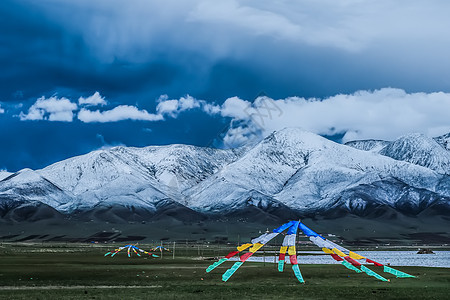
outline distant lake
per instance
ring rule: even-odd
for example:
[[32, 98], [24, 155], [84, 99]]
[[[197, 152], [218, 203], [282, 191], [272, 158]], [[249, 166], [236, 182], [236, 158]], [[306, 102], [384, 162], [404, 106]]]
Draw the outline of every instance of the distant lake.
[[[358, 254], [383, 264], [389, 264], [392, 266], [414, 266], [437, 267], [441, 267], [450, 268], [450, 251], [434, 251], [435, 254], [417, 254], [417, 251], [357, 251]], [[299, 264], [335, 264], [339, 263], [330, 256], [320, 251], [298, 251], [298, 260]], [[271, 263], [278, 262], [278, 257], [268, 255], [264, 257], [260, 256], [252, 257], [247, 261], [262, 262]], [[237, 260], [237, 258], [233, 258], [232, 260]], [[287, 263], [290, 263], [287, 258]], [[301, 255], [303, 254], [310, 254], [308, 255]]]

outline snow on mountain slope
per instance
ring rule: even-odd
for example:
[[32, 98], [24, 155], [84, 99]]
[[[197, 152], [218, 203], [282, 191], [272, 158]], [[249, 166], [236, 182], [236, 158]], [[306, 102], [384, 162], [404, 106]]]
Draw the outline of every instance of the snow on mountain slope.
[[32, 201], [38, 201], [56, 209], [69, 202], [73, 201], [73, 196], [66, 192], [56, 185], [35, 171], [28, 169], [24, 169], [0, 181], [0, 197], [5, 200], [6, 199], [17, 201], [23, 201], [27, 202]]
[[4, 171], [1, 171], [0, 169], [0, 181], [11, 175], [12, 175], [12, 173]]
[[[324, 139], [326, 146], [311, 153], [308, 165], [300, 169], [286, 184], [285, 188], [274, 197], [290, 207], [301, 209], [316, 209], [326, 207], [338, 197], [344, 190], [364, 184], [370, 184], [388, 178], [398, 178], [407, 185], [423, 189], [434, 190], [442, 176], [428, 169], [408, 163], [398, 161], [374, 153], [358, 150], [329, 141]], [[394, 205], [396, 197], [387, 197], [382, 201], [388, 205]]]
[[[35, 211], [44, 211], [40, 215], [60, 213], [107, 221], [144, 220], [150, 218], [162, 218], [169, 215], [191, 220], [204, 218], [204, 213], [225, 216], [234, 214], [266, 218], [273, 216], [293, 216], [297, 213], [356, 213], [362, 215], [379, 215], [397, 211], [413, 215], [433, 206], [445, 209], [450, 206], [450, 176], [444, 174], [447, 151], [431, 139], [418, 135], [411, 135], [404, 140], [398, 139], [384, 147], [385, 155], [374, 152], [383, 142], [378, 141], [372, 142], [355, 143], [349, 146], [338, 144], [312, 133], [293, 128], [289, 128], [274, 133], [257, 144], [234, 150], [221, 150], [183, 145], [153, 146], [143, 148], [119, 147], [96, 151], [59, 162], [38, 171], [26, 170], [13, 174], [7, 174], [0, 182], [0, 217], [8, 214], [8, 210], [27, 206], [45, 205]], [[26, 218], [27, 213], [19, 213], [18, 218]]]
[[77, 196], [77, 200], [60, 208], [69, 212], [75, 209], [87, 209], [96, 205], [118, 205], [146, 207], [154, 211], [154, 203], [166, 198], [177, 200], [182, 199], [181, 191], [198, 183], [218, 170], [224, 165], [236, 159], [237, 155], [234, 150], [221, 150], [183, 145], [172, 145], [168, 146], [156, 146], [143, 148], [119, 147], [96, 151], [56, 163], [38, 172], [45, 177]]
[[[99, 205], [115, 205], [119, 204], [125, 206], [151, 206], [151, 203], [169, 197], [165, 193], [156, 188], [156, 181], [149, 173], [145, 173], [142, 169], [133, 167], [131, 162], [127, 162], [122, 159], [112, 151], [104, 150], [98, 150], [85, 155], [72, 158], [52, 165], [38, 172], [43, 176], [75, 195], [73, 201], [67, 203], [58, 209], [69, 213], [76, 210], [82, 210], [91, 209]], [[140, 197], [144, 190], [146, 192], [145, 199]]]
[[54, 164], [41, 170], [41, 174], [76, 194], [82, 193], [89, 190], [101, 188], [123, 175], [127, 175], [145, 180], [157, 186], [167, 186], [172, 189], [176, 188], [181, 191], [196, 184], [219, 169], [224, 165], [236, 159], [237, 155], [231, 150], [221, 150], [183, 145], [171, 145], [169, 146], [155, 146], [143, 148], [117, 147], [106, 150], [95, 151], [84, 155], [68, 159]]
[[[301, 132], [294, 129], [286, 129], [275, 134], [269, 136], [249, 151], [237, 161], [228, 165], [220, 173], [220, 175], [231, 181], [235, 182], [239, 185], [247, 189], [254, 189], [266, 194], [273, 194], [282, 190], [287, 180], [295, 173], [297, 169], [307, 164], [310, 155], [311, 149], [322, 146], [323, 141], [315, 139], [317, 136], [308, 132]], [[298, 138], [297, 134], [303, 134], [303, 138]]]
[[[277, 201], [293, 209], [319, 208], [325, 206], [327, 202], [332, 201], [345, 189], [363, 184], [368, 184], [387, 177], [400, 178], [405, 184], [420, 188], [434, 190], [442, 176], [426, 168], [409, 163], [399, 161], [374, 153], [359, 150], [333, 142], [317, 135], [297, 129], [290, 128], [275, 132], [239, 159], [187, 192], [186, 205], [195, 209], [217, 211], [229, 208], [235, 207], [234, 199], [242, 199], [244, 195], [248, 196], [250, 191], [257, 191], [265, 195], [273, 197], [273, 201]], [[386, 199], [386, 204], [393, 205], [393, 199]]]
[[365, 184], [363, 184], [343, 190], [333, 202], [328, 203], [330, 206], [325, 209], [321, 208], [321, 211], [331, 212], [335, 215], [339, 210], [353, 213], [362, 216], [377, 216], [389, 214], [391, 219], [394, 211], [403, 213], [405, 215], [416, 216], [422, 212], [434, 207], [440, 206], [442, 210], [438, 213], [444, 215], [450, 212], [450, 198], [429, 190], [417, 188], [406, 184], [400, 180], [392, 177]]
[[379, 140], [358, 140], [356, 141], [350, 141], [346, 143], [345, 144], [345, 145], [361, 150], [373, 152], [377, 153], [390, 143], [389, 141]]
[[411, 134], [403, 136], [390, 143], [380, 151], [380, 154], [399, 160], [406, 161], [411, 163], [429, 168], [439, 173], [446, 174], [450, 174], [450, 152], [447, 151], [433, 139], [425, 136], [425, 135], [417, 133], [418, 134]]
[[437, 137], [434, 138], [435, 141], [447, 150], [449, 150], [450, 152], [450, 133]]
[[[246, 153], [236, 161], [226, 166], [220, 171], [186, 192], [187, 197], [186, 204], [190, 207], [201, 210], [206, 209], [219, 210], [226, 207], [232, 207], [235, 198], [244, 199], [254, 190], [266, 195], [272, 195], [282, 190], [286, 182], [298, 169], [307, 163], [309, 154], [309, 150], [305, 142], [312, 147], [314, 147], [311, 142], [317, 142], [312, 139], [307, 142], [308, 138], [315, 137], [315, 134], [304, 132], [305, 140], [300, 141], [290, 136], [295, 134], [296, 130], [290, 130], [286, 129], [276, 134], [272, 134]], [[298, 142], [304, 144], [304, 149], [300, 149]]]
[[[171, 145], [167, 146], [157, 146], [142, 148], [125, 148], [135, 157], [132, 159], [140, 165], [144, 165], [154, 171], [153, 176], [159, 183], [181, 191], [191, 187], [213, 174], [226, 165], [237, 159], [240, 154], [239, 150], [224, 150], [209, 148], [205, 148], [187, 145]], [[129, 157], [123, 157], [124, 160], [130, 161]], [[126, 150], [123, 147], [115, 150]]]

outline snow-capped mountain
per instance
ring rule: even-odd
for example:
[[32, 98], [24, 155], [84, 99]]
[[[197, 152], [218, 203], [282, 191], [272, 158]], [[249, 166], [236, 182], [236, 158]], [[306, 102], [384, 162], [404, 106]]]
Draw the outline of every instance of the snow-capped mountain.
[[[314, 134], [296, 129], [286, 129], [271, 135], [239, 159], [190, 190], [188, 207], [218, 212], [232, 208], [250, 199], [255, 200], [250, 194], [256, 192], [266, 196], [259, 206], [280, 204], [298, 211], [314, 213], [334, 209], [338, 207], [353, 211], [356, 206], [360, 210], [373, 204], [395, 207], [408, 196], [406, 187], [413, 187], [421, 191], [435, 192], [443, 180], [448, 180], [448, 176], [444, 176], [430, 169], [370, 152], [362, 151], [336, 143]], [[398, 186], [398, 193], [381, 194], [375, 191], [368, 196], [363, 197], [354, 190], [359, 187], [376, 184], [382, 189], [396, 189], [397, 183], [403, 183], [402, 187]], [[449, 191], [443, 190], [443, 197], [450, 196]], [[434, 199], [425, 205], [431, 205]], [[420, 195], [419, 199], [428, 198]]]
[[17, 220], [60, 216], [118, 222], [130, 220], [141, 220], [172, 217], [178, 219], [198, 220], [206, 217], [289, 218], [305, 215], [323, 214], [329, 216], [340, 216], [344, 214], [378, 217], [395, 212], [414, 216], [430, 211], [443, 214], [450, 212], [450, 184], [448, 152], [432, 139], [419, 135], [409, 135], [392, 142], [374, 141], [369, 143], [355, 142], [344, 146], [314, 134], [293, 128], [289, 128], [274, 133], [256, 145], [232, 150], [223, 150], [182, 145], [154, 146], [142, 148], [122, 147], [100, 150], [59, 162], [38, 171], [26, 169], [13, 174], [4, 174], [0, 184], [0, 216], [7, 219]]
[[450, 134], [444, 135], [433, 139], [419, 133], [406, 135], [401, 137], [392, 142], [376, 140], [364, 140], [347, 142], [346, 145], [362, 150], [381, 154], [398, 160], [405, 161], [432, 169], [439, 173], [450, 174], [450, 152], [445, 149], [450, 138]]
[[130, 210], [141, 209], [141, 214], [150, 215], [156, 214], [168, 205], [174, 205], [186, 210], [178, 201], [183, 198], [182, 191], [198, 183], [237, 158], [240, 150], [225, 150], [197, 147], [186, 145], [171, 145], [169, 146], [157, 146], [141, 148], [123, 147], [117, 147], [106, 150], [95, 151], [85, 155], [72, 158], [56, 163], [37, 172], [65, 190], [74, 195], [75, 201], [70, 201], [59, 207], [59, 210], [69, 213], [89, 210], [93, 208], [105, 210], [115, 206]]
[[43, 217], [53, 217], [61, 205], [75, 199], [51, 182], [37, 173], [29, 169], [24, 169], [3, 179], [0, 183], [0, 216], [4, 217], [8, 214], [11, 219], [19, 221], [27, 219], [30, 220]]
[[439, 173], [450, 174], [450, 152], [446, 150], [434, 140], [422, 134], [412, 134], [403, 136], [385, 146], [379, 153], [386, 156], [399, 160], [405, 161], [432, 169]]
[[434, 140], [447, 150], [449, 150], [450, 152], [450, 133], [437, 137], [435, 137]]
[[185, 145], [171, 145], [169, 146], [157, 146], [141, 148], [125, 147], [116, 147], [106, 150], [95, 151], [85, 155], [72, 158], [56, 163], [39, 171], [40, 174], [64, 188], [78, 195], [91, 191], [100, 189], [126, 176], [130, 182], [142, 180], [167, 193], [178, 193], [196, 184], [237, 158], [239, 151], [204, 148]]

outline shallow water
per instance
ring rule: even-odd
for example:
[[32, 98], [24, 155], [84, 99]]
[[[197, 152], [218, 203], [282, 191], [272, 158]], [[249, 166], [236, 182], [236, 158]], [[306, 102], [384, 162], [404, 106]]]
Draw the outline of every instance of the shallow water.
[[[392, 266], [414, 266], [437, 267], [441, 267], [450, 268], [450, 251], [435, 251], [435, 254], [417, 254], [417, 251], [359, 251], [358, 254], [380, 263], [385, 264], [389, 264]], [[298, 260], [299, 264], [338, 264], [339, 262], [335, 261], [332, 257], [320, 251], [306, 251], [304, 252], [298, 251]], [[250, 257], [248, 261], [272, 263], [278, 262], [278, 257], [271, 256]], [[301, 255], [304, 254], [318, 254], [316, 255]], [[285, 261], [289, 264], [289, 258]], [[232, 260], [237, 260], [237, 258], [233, 258]]]

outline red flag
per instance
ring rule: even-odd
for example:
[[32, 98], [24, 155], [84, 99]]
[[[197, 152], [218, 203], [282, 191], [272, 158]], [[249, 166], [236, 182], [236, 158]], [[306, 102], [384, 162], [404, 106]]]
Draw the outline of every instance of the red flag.
[[337, 261], [343, 261], [343, 259], [339, 256], [336, 254], [330, 254], [334, 260], [335, 259]]
[[375, 265], [376, 266], [383, 266], [383, 265], [379, 263], [372, 260], [366, 258], [366, 261], [367, 263], [371, 263]]
[[249, 252], [244, 254], [240, 257], [240, 261], [244, 262], [245, 261], [252, 255], [254, 254], [251, 252]]
[[297, 260], [297, 256], [295, 255], [291, 255], [290, 257], [290, 261], [292, 265], [297, 264], [298, 264]]
[[361, 264], [355, 260], [351, 258], [348, 256], [344, 257], [345, 261], [346, 260], [354, 266], [361, 266]]
[[228, 259], [229, 258], [230, 258], [239, 253], [239, 251], [233, 251], [231, 252], [224, 257]]

